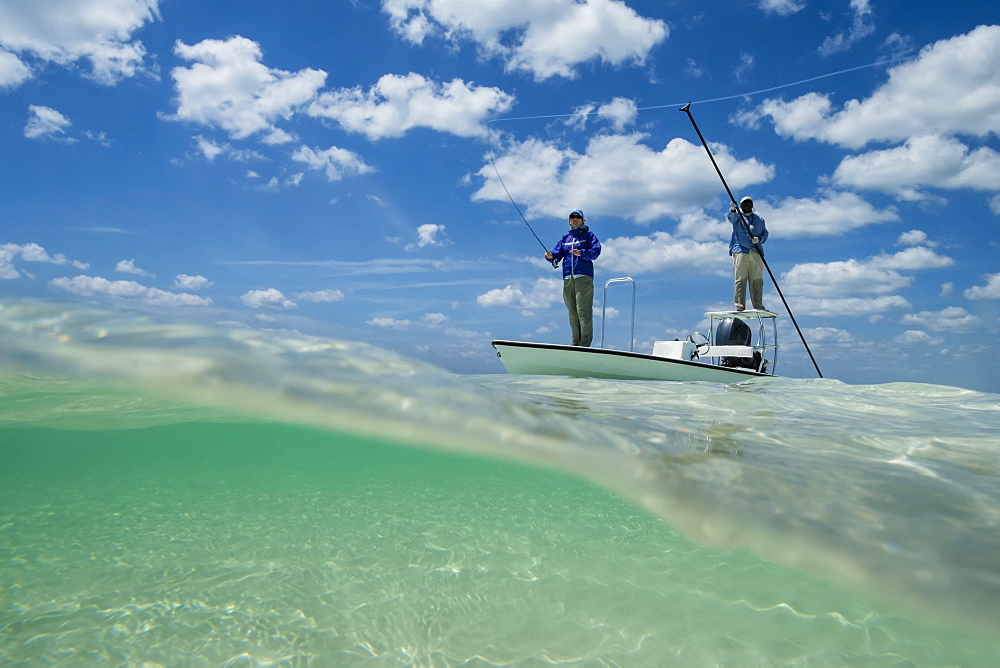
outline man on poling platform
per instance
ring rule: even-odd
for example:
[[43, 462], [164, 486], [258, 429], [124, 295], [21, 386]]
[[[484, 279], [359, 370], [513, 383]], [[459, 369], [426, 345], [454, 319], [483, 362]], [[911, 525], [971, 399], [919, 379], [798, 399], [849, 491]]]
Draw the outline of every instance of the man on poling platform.
[[749, 282], [751, 299], [754, 309], [765, 310], [762, 297], [764, 264], [759, 247], [768, 237], [764, 219], [754, 212], [754, 204], [752, 198], [747, 196], [740, 200], [738, 212], [734, 201], [727, 218], [733, 228], [730, 242], [729, 253], [733, 259], [734, 281], [734, 301], [736, 311], [745, 311], [746, 287]]

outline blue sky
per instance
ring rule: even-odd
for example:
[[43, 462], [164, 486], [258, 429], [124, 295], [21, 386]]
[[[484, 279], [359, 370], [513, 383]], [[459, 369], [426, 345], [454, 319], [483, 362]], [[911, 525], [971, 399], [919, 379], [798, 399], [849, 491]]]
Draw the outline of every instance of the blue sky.
[[[0, 0], [0, 296], [97, 301], [154, 312], [165, 318], [230, 327], [282, 330], [368, 342], [461, 373], [502, 372], [489, 340], [570, 341], [559, 281], [517, 208], [548, 247], [563, 234], [569, 210], [582, 207], [605, 249], [597, 264], [597, 317], [606, 312], [606, 345], [627, 349], [630, 297], [626, 284], [612, 284], [604, 300], [603, 281], [627, 275], [636, 279], [636, 350], [704, 328], [703, 312], [732, 306], [726, 193], [681, 106], [692, 100], [692, 111], [736, 197], [752, 195], [770, 230], [765, 257], [823, 373], [850, 383], [912, 381], [1000, 391], [1000, 8], [995, 3], [856, 0], [543, 0], [340, 0], [213, 0]], [[779, 374], [810, 378], [816, 374], [769, 279], [764, 303], [781, 317]]]

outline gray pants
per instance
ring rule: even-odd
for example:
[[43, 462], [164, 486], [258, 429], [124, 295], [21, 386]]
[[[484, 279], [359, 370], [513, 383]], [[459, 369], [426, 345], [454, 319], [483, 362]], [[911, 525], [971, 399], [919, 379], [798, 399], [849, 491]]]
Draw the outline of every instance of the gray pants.
[[578, 276], [571, 279], [564, 279], [563, 299], [568, 311], [570, 326], [572, 334], [572, 346], [590, 346], [593, 338], [593, 310], [594, 278], [589, 276]]
[[763, 287], [763, 261], [756, 251], [752, 250], [748, 253], [733, 253], [734, 283], [734, 302], [737, 308], [741, 310], [745, 308], [746, 294], [746, 286], [749, 281], [751, 300], [754, 308], [764, 310], [762, 297]]

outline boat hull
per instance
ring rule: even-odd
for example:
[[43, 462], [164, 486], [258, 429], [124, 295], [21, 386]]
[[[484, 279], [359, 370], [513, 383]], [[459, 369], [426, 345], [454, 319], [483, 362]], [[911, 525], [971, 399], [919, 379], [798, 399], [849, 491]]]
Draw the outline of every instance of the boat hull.
[[552, 375], [633, 380], [687, 381], [700, 381], [730, 383], [741, 382], [749, 379], [772, 376], [752, 370], [720, 366], [701, 362], [667, 358], [631, 352], [554, 344], [497, 340], [492, 343], [508, 373], [522, 375]]

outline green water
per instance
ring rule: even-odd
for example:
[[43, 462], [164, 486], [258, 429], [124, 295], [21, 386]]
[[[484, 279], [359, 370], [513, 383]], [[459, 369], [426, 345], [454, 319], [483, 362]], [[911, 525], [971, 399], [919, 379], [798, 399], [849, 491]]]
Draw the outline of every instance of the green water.
[[703, 548], [679, 536], [668, 525], [600, 487], [566, 474], [487, 459], [440, 453], [295, 426], [216, 420], [134, 429], [50, 429], [7, 422], [0, 427], [0, 663], [7, 665], [423, 665], [748, 665], [989, 666], [1000, 654], [1000, 642], [947, 624], [906, 616], [866, 597], [742, 552]]

